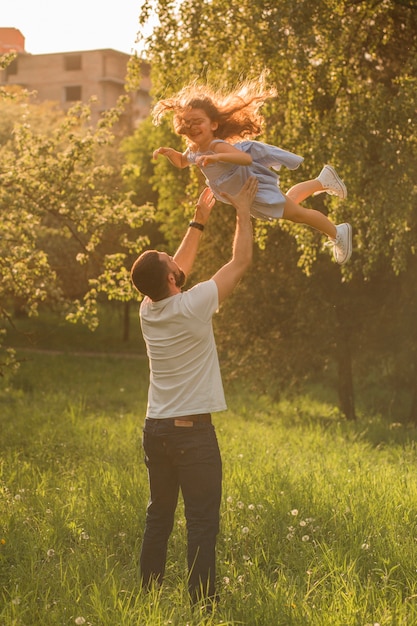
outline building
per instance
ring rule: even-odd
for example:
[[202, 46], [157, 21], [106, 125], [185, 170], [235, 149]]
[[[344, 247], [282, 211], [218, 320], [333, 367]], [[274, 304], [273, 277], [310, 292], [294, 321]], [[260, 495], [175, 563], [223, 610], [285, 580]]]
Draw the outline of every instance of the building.
[[[7, 28], [0, 28], [0, 50], [17, 51], [17, 56], [4, 70], [0, 70], [0, 86], [17, 85], [33, 93], [33, 102], [53, 101], [58, 103], [66, 111], [77, 102], [88, 103], [92, 97], [98, 101], [92, 105], [92, 123], [96, 122], [102, 112], [113, 107], [120, 96], [126, 93], [124, 89], [129, 55], [112, 49], [108, 49], [32, 55], [24, 51], [24, 37], [17, 29]], [[148, 115], [151, 103], [150, 93], [150, 65], [141, 61], [141, 78], [139, 89], [132, 95], [123, 120], [123, 125], [129, 130], [133, 129], [137, 123]]]
[[25, 53], [25, 38], [21, 32], [17, 29], [12, 27], [8, 28], [0, 28], [0, 54], [5, 54], [10, 52], [14, 52]]

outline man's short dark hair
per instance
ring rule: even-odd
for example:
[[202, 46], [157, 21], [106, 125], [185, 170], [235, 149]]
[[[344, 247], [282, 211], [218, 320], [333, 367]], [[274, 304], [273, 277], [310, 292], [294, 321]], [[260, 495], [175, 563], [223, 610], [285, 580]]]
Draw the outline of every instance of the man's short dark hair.
[[147, 296], [155, 302], [169, 296], [169, 292], [167, 280], [168, 273], [168, 266], [166, 262], [160, 259], [158, 251], [154, 250], [148, 250], [141, 254], [134, 263], [131, 270], [131, 277], [133, 284], [138, 291]]

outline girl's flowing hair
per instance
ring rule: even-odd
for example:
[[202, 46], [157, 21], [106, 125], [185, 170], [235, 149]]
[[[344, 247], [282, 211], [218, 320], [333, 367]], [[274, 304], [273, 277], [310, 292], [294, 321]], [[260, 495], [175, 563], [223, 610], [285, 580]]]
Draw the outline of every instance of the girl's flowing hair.
[[175, 132], [180, 135], [185, 134], [185, 128], [182, 115], [191, 109], [198, 108], [204, 110], [210, 120], [218, 123], [218, 127], [213, 133], [219, 139], [236, 141], [245, 138], [249, 139], [261, 135], [264, 119], [259, 110], [265, 101], [276, 96], [276, 90], [265, 86], [265, 73], [256, 80], [249, 80], [241, 83], [231, 92], [227, 93], [214, 89], [207, 85], [200, 85], [193, 83], [184, 87], [176, 94], [169, 98], [161, 100], [153, 107], [152, 114], [154, 123], [158, 125], [163, 117], [170, 112], [174, 113], [173, 124]]

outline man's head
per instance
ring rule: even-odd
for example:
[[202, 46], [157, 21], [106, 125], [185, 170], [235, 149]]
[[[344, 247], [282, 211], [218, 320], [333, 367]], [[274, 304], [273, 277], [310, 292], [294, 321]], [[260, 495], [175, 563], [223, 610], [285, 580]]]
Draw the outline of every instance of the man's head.
[[185, 284], [185, 274], [178, 266], [174, 260], [166, 253], [153, 250], [148, 250], [141, 254], [132, 266], [131, 273], [131, 277], [134, 287], [141, 293], [148, 296], [152, 301], [158, 301], [180, 292], [181, 287]]

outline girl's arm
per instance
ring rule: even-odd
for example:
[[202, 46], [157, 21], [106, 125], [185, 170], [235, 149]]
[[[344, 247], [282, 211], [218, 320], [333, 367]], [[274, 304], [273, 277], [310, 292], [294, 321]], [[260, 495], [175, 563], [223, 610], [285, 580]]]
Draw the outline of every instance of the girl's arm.
[[206, 155], [196, 158], [196, 164], [203, 167], [211, 163], [220, 162], [224, 162], [233, 163], [239, 165], [250, 165], [252, 162], [252, 157], [247, 153], [234, 147], [234, 146], [225, 142], [221, 142], [213, 146], [213, 151], [216, 153], [212, 155]]
[[178, 168], [185, 168], [190, 164], [184, 154], [178, 151], [168, 147], [161, 147], [153, 152], [153, 158], [156, 159], [160, 154], [168, 158], [173, 165]]

